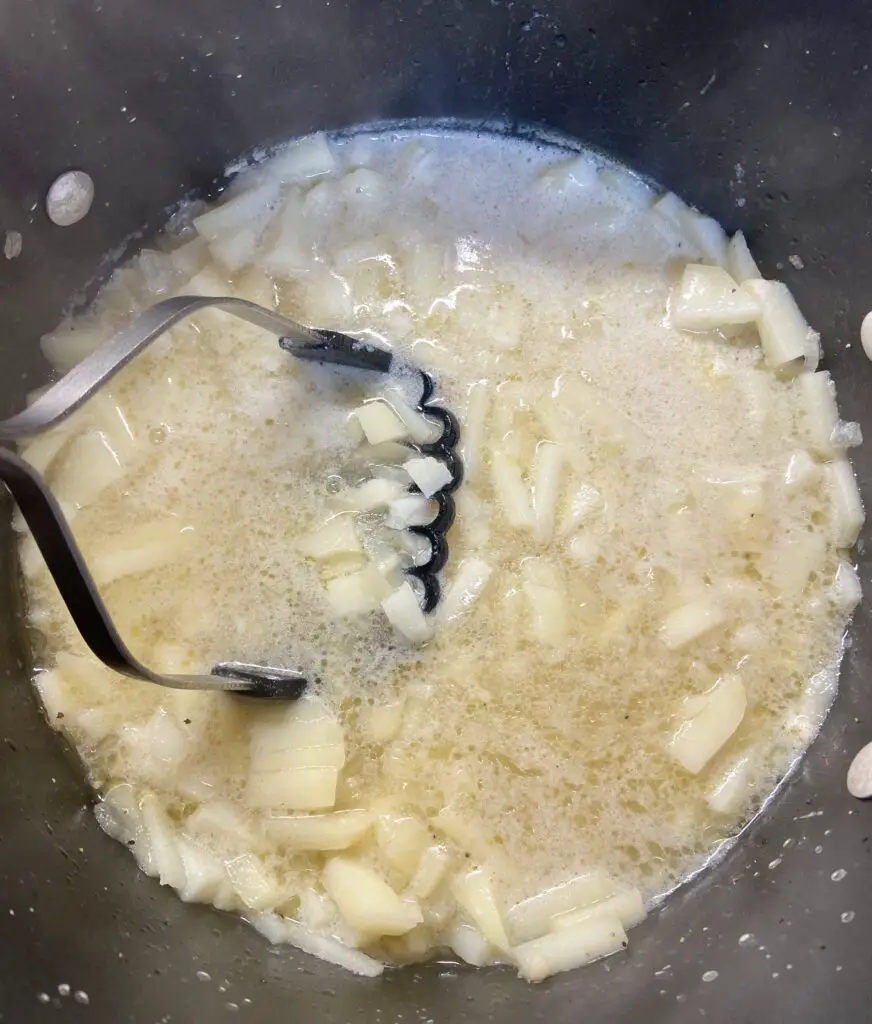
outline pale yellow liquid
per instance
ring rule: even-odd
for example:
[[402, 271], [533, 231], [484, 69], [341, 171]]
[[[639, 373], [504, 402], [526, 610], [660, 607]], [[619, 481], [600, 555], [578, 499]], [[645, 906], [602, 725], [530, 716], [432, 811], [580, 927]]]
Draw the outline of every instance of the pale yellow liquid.
[[[141, 449], [127, 478], [75, 516], [74, 529], [88, 557], [98, 552], [105, 537], [170, 511], [194, 529], [196, 544], [175, 564], [108, 585], [105, 599], [134, 651], [157, 668], [206, 669], [217, 660], [238, 659], [302, 668], [342, 719], [348, 752], [336, 807], [368, 807], [385, 800], [429, 823], [447, 807], [480, 837], [458, 851], [461, 866], [487, 859], [506, 905], [587, 870], [600, 869], [652, 896], [672, 887], [740, 827], [811, 738], [831, 698], [842, 622], [823, 595], [839, 559], [828, 539], [808, 578], [788, 587], [779, 576], [788, 540], [829, 532], [829, 506], [820, 484], [790, 498], [779, 485], [790, 453], [808, 446], [797, 388], [765, 372], [752, 332], [686, 334], [668, 325], [667, 302], [683, 263], [697, 256], [650, 207], [651, 197], [638, 181], [615, 169], [582, 187], [540, 177], [561, 154], [486, 137], [448, 136], [425, 138], [426, 158], [412, 162], [406, 139], [359, 141], [336, 147], [344, 167], [364, 159], [383, 175], [389, 201], [364, 209], [337, 198], [307, 224], [322, 263], [294, 281], [274, 281], [254, 269], [231, 276], [210, 264], [227, 288], [303, 321], [346, 330], [373, 329], [437, 376], [439, 398], [464, 421], [470, 385], [486, 381], [493, 394], [479, 463], [459, 492], [445, 583], [465, 557], [480, 556], [493, 568], [487, 587], [468, 615], [413, 650], [396, 638], [381, 615], [338, 621], [324, 599], [318, 569], [295, 551], [293, 540], [325, 520], [337, 476], [352, 484], [366, 476], [343, 425], [348, 412], [377, 386], [295, 362], [263, 333], [211, 315], [135, 361], [110, 387]], [[156, 793], [179, 824], [203, 801], [224, 799], [255, 820], [244, 804], [249, 725], [262, 709], [226, 696], [174, 694], [96, 671], [81, 706], [103, 708], [109, 723], [97, 745], [66, 721], [98, 788], [122, 780]], [[506, 523], [488, 471], [493, 449], [507, 450], [526, 468], [542, 440], [563, 441], [571, 452], [557, 520], [571, 490], [586, 481], [605, 501], [581, 525], [543, 545]], [[665, 745], [684, 697], [706, 691], [727, 671], [741, 674], [750, 707], [739, 730], [705, 770], [694, 777], [672, 760]], [[556, 646], [537, 640], [520, 586], [522, 560], [540, 555], [559, 567], [572, 627]], [[540, 413], [557, 383], [574, 378], [590, 381], [629, 422], [617, 434], [579, 414], [558, 438]], [[50, 666], [57, 651], [86, 652], [46, 575], [37, 573], [29, 582], [30, 617], [43, 634], [41, 664]], [[716, 590], [728, 607], [727, 623], [677, 651], [667, 649], [657, 632], [671, 609]], [[134, 730], [162, 705], [183, 724], [190, 750], [181, 768], [168, 773], [138, 753]], [[280, 879], [289, 913], [317, 882], [323, 854], [285, 852], [259, 839], [255, 848]], [[760, 469], [769, 481], [765, 522], [736, 524], [728, 513], [722, 483], [736, 467]], [[705, 800], [718, 776], [749, 749], [754, 763], [744, 801], [732, 817], [715, 814]], [[94, 319], [108, 327], [150, 300], [135, 264], [105, 292]], [[371, 740], [369, 710], [403, 698], [406, 706], [399, 735], [384, 744]], [[321, 290], [330, 270], [351, 298], [338, 315]], [[339, 251], [372, 239], [383, 259], [354, 263]], [[245, 851], [252, 841], [229, 834], [214, 841], [222, 858]], [[809, 698], [807, 680], [825, 669], [827, 684]], [[392, 878], [373, 846], [362, 855]], [[582, 537], [582, 562], [568, 550], [575, 536]], [[300, 186], [301, 196], [334, 183]]]

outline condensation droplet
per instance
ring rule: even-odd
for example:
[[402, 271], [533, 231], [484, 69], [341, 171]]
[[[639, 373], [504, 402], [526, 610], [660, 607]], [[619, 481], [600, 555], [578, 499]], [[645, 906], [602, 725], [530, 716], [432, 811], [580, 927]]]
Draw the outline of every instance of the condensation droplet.
[[831, 880], [835, 882], [841, 881], [845, 878], [847, 873], [845, 869], [838, 869], [831, 874]]
[[706, 970], [702, 975], [702, 982], [709, 983], [715, 981], [719, 976], [719, 972], [715, 970]]
[[841, 914], [841, 922], [846, 924], [850, 923], [854, 920], [855, 916], [855, 911], [846, 911]]
[[774, 869], [778, 867], [782, 862], [782, 858], [778, 857], [772, 861], [768, 864], [769, 869]]
[[70, 985], [65, 983], [57, 985], [57, 989], [59, 996], [66, 997], [70, 995], [71, 989]]
[[196, 973], [196, 978], [201, 981], [206, 982], [211, 980], [210, 974], [202, 970], [198, 970]]
[[4, 255], [7, 260], [11, 260], [19, 256], [22, 250], [23, 240], [20, 232], [12, 230], [7, 230], [5, 234], [3, 250]]
[[71, 226], [84, 218], [92, 206], [95, 191], [93, 179], [86, 172], [79, 170], [71, 170], [63, 173], [53, 182], [48, 191], [45, 205], [48, 218], [58, 226]]
[[50, 996], [46, 992], [41, 992], [37, 994], [36, 1000], [42, 1004], [48, 1004], [50, 1001]]
[[738, 944], [742, 947], [748, 947], [756, 944], [756, 939], [753, 933], [744, 933], [739, 937]]
[[83, 1005], [89, 1005], [90, 1001], [88, 994], [82, 990], [77, 990], [74, 994], [73, 998], [78, 1004]]

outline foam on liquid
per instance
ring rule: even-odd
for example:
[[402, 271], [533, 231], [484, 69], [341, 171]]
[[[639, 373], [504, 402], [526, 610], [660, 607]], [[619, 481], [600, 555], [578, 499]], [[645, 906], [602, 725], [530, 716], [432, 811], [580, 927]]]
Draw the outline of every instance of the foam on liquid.
[[[193, 553], [160, 570], [119, 580], [104, 591], [111, 611], [134, 651], [160, 670], [171, 656], [194, 670], [228, 658], [299, 667], [314, 678], [345, 726], [348, 755], [336, 807], [368, 806], [387, 797], [429, 822], [447, 806], [487, 836], [501, 897], [510, 902], [596, 867], [652, 896], [674, 885], [740, 826], [812, 735], [830, 700], [842, 622], [820, 595], [838, 560], [828, 540], [806, 586], [783, 590], [775, 580], [791, 541], [828, 530], [829, 507], [819, 486], [792, 497], [772, 488], [768, 527], [739, 536], [725, 516], [723, 479], [750, 467], [780, 481], [790, 452], [807, 444], [796, 387], [763, 371], [751, 333], [689, 335], [670, 328], [668, 296], [683, 263], [697, 256], [650, 207], [650, 193], [636, 178], [589, 158], [589, 175], [542, 174], [566, 156], [549, 148], [488, 135], [355, 138], [335, 143], [343, 169], [363, 163], [383, 175], [384, 199], [342, 192], [333, 179], [300, 188], [307, 236], [324, 262], [292, 281], [275, 281], [253, 269], [229, 278], [217, 263], [208, 266], [231, 290], [317, 326], [375, 331], [437, 376], [440, 398], [464, 420], [470, 385], [483, 380], [494, 388], [487, 440], [529, 466], [539, 440], [563, 440], [573, 451], [568, 480], [594, 486], [606, 504], [574, 531], [543, 548], [504, 521], [485, 465], [460, 490], [446, 582], [466, 556], [484, 557], [494, 571], [474, 611], [419, 650], [400, 644], [381, 618], [335, 620], [324, 598], [317, 570], [292, 543], [327, 517], [327, 495], [366, 476], [343, 424], [350, 408], [373, 390], [367, 379], [297, 363], [263, 333], [209, 313], [130, 365], [110, 388], [140, 445], [134, 472], [76, 516], [74, 527], [87, 556], [94, 557], [107, 536], [170, 511], [196, 531]], [[229, 697], [170, 693], [96, 672], [94, 687], [81, 701], [111, 720], [96, 746], [69, 725], [98, 787], [120, 779], [153, 789], [180, 823], [199, 802], [219, 798], [243, 806], [249, 725], [261, 711]], [[733, 670], [742, 674], [750, 708], [739, 731], [704, 772], [692, 777], [670, 758], [664, 744], [677, 706]], [[534, 640], [519, 587], [521, 560], [536, 554], [556, 562], [568, 591], [573, 629], [556, 651]], [[623, 443], [581, 414], [554, 438], [537, 414], [549, 394], [575, 379], [591, 382], [629, 419]], [[656, 633], [669, 610], [715, 588], [727, 597], [729, 624], [678, 651], [667, 650]], [[161, 705], [184, 721], [191, 750], [181, 770], [168, 775], [138, 752], [135, 729]], [[50, 665], [57, 650], [85, 651], [51, 584], [41, 575], [30, 586], [31, 617], [43, 634], [42, 664]], [[746, 750], [755, 762], [746, 800], [731, 821], [712, 812], [704, 800], [715, 776]], [[134, 264], [111, 282], [92, 321], [108, 327], [155, 297], [143, 291], [143, 268]], [[285, 853], [260, 841], [258, 850], [286, 883], [289, 898], [314, 884], [323, 855]], [[380, 746], [367, 733], [369, 709], [402, 698], [407, 702], [400, 738]], [[241, 851], [238, 835], [214, 840], [224, 858]], [[821, 672], [827, 684], [809, 697], [808, 680]], [[574, 535], [581, 536], [581, 562], [568, 549]]]

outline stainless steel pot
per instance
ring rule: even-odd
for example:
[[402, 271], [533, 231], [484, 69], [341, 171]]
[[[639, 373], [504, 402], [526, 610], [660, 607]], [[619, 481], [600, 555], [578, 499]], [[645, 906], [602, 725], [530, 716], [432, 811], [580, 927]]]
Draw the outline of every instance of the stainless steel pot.
[[[209, 193], [226, 161], [261, 144], [314, 130], [386, 118], [450, 116], [556, 129], [604, 149], [748, 234], [765, 271], [788, 281], [823, 340], [844, 413], [872, 432], [868, 392], [872, 371], [859, 346], [859, 321], [872, 303], [865, 261], [869, 254], [872, 80], [872, 8], [862, 0], [825, 5], [815, 0], [646, 0], [207, 0], [94, 3], [54, 0], [25, 5], [4, 0], [0, 36], [0, 228], [22, 232], [22, 255], [0, 262], [1, 413], [10, 413], [46, 374], [36, 343], [72, 298], [106, 270], [106, 254], [136, 245], [135, 232], [154, 230], [168, 205], [189, 192]], [[16, 620], [18, 585], [6, 546], [0, 628], [0, 1020], [17, 1023], [56, 1019], [56, 1002], [70, 1020], [147, 1024], [230, 1020], [367, 1021], [648, 1022], [866, 1021], [870, 1015], [872, 808], [852, 801], [844, 791], [844, 772], [856, 747], [872, 737], [867, 604], [856, 618], [837, 704], [821, 735], [789, 784], [720, 865], [686, 886], [634, 933], [628, 954], [530, 989], [507, 970], [475, 971], [435, 964], [364, 982], [290, 950], [274, 953], [240, 921], [204, 908], [187, 906], [138, 872], [131, 857], [97, 830], [77, 767], [44, 725], [28, 684], [27, 643]], [[95, 178], [97, 201], [85, 222], [62, 230], [46, 221], [40, 202], [56, 173], [70, 165], [85, 168]], [[872, 446], [855, 459], [861, 484], [872, 484]], [[58, 993], [59, 984], [87, 993], [88, 1005]], [[869, 583], [869, 562], [860, 544], [861, 577]]]

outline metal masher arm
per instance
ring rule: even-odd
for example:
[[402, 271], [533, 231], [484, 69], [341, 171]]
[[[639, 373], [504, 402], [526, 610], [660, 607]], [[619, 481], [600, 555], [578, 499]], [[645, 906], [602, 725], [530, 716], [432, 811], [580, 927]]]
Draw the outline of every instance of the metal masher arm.
[[[109, 667], [122, 674], [172, 688], [226, 690], [261, 697], [298, 698], [308, 682], [302, 674], [290, 670], [236, 662], [218, 663], [208, 675], [158, 674], [135, 658], [118, 634], [61, 509], [41, 475], [19, 457], [0, 446], [0, 478], [16, 501], [74, 622], [91, 651]], [[0, 440], [12, 440], [44, 431], [62, 422], [143, 349], [184, 318], [206, 307], [217, 307], [279, 336], [282, 347], [300, 358], [386, 372], [391, 366], [391, 353], [336, 332], [308, 328], [245, 300], [229, 297], [180, 296], [156, 303], [45, 391], [29, 408], [0, 422]]]

